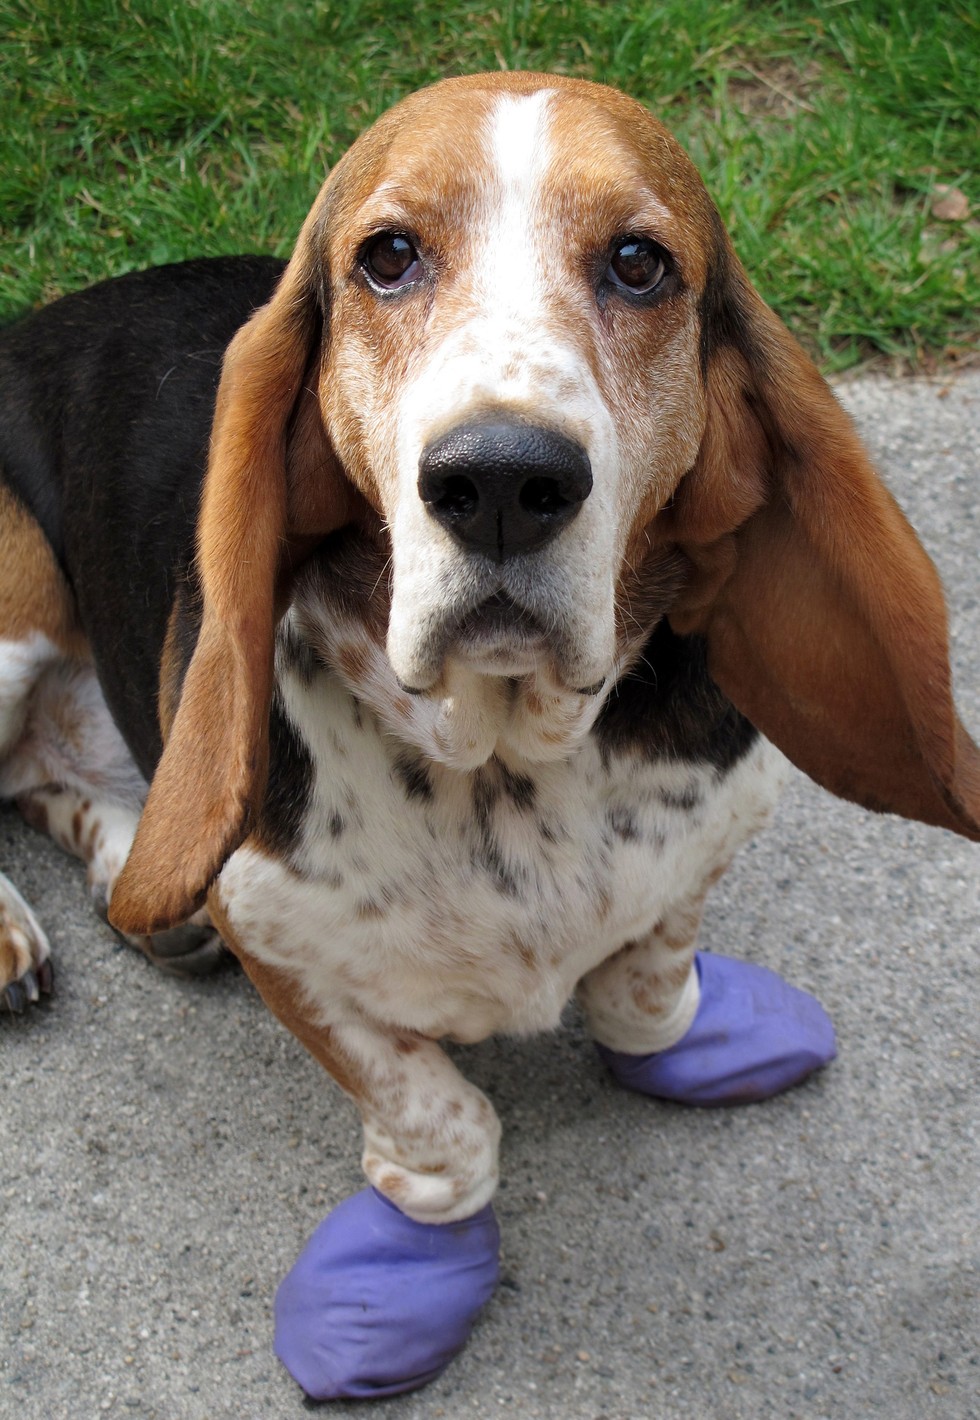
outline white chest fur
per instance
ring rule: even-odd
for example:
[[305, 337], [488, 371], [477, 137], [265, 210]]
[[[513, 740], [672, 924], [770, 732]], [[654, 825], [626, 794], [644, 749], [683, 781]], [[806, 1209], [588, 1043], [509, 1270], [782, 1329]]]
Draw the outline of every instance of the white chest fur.
[[579, 979], [627, 942], [648, 933], [673, 903], [683, 900], [764, 820], [779, 790], [786, 761], [763, 739], [724, 775], [710, 766], [604, 753], [591, 735], [564, 761], [530, 765], [506, 764], [498, 756], [476, 771], [460, 771], [435, 763], [398, 738], [330, 672], [318, 668], [311, 676], [288, 672], [280, 677], [281, 703], [313, 760], [303, 823], [287, 855], [273, 855], [250, 841], [232, 856], [219, 881], [220, 898], [238, 937], [257, 958], [290, 971], [325, 1026], [365, 1015], [379, 1024], [469, 1042], [499, 1031], [525, 1032], [553, 1027]]

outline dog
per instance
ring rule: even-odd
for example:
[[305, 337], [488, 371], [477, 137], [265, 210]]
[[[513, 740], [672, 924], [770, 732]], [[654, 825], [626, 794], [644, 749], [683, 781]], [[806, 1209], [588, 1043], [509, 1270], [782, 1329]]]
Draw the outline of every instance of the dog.
[[[952, 705], [943, 595], [933, 567], [812, 362], [752, 287], [694, 167], [667, 131], [631, 98], [585, 81], [523, 73], [451, 78], [402, 101], [352, 145], [317, 196], [288, 265], [263, 257], [200, 260], [119, 277], [27, 317], [0, 336], [0, 793], [85, 863], [96, 909], [158, 965], [190, 976], [210, 970], [230, 948], [270, 1007], [360, 1107], [368, 1188], [332, 1212], [279, 1292], [276, 1349], [311, 1396], [385, 1395], [431, 1379], [459, 1349], [495, 1282], [498, 1119], [438, 1044], [551, 1028], [574, 993], [607, 1065], [628, 1087], [695, 1104], [738, 1103], [785, 1089], [833, 1058], [833, 1030], [817, 1003], [761, 969], [696, 951], [702, 903], [740, 845], [766, 821], [789, 759], [835, 795], [980, 840], [980, 755]], [[53, 987], [49, 947], [36, 915], [6, 879], [0, 879], [0, 990], [9, 1009], [24, 1011]]]

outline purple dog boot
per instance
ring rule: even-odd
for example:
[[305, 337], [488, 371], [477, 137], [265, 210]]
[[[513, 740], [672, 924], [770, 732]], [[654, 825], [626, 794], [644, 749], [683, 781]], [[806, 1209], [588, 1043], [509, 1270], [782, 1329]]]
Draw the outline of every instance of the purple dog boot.
[[492, 1294], [498, 1278], [499, 1229], [491, 1205], [463, 1221], [435, 1225], [415, 1222], [370, 1187], [339, 1204], [319, 1226], [277, 1292], [275, 1303], [275, 1350], [281, 1361], [310, 1397], [317, 1400], [382, 1397], [416, 1388], [435, 1378], [464, 1346], [480, 1310]]
[[682, 1039], [666, 1050], [643, 1056], [624, 1054], [598, 1044], [599, 1054], [622, 1085], [653, 1096], [700, 1106], [736, 1104], [763, 1100], [795, 1085], [836, 1057], [834, 1026], [818, 1001], [765, 968], [711, 953], [697, 953], [695, 959], [700, 981], [700, 1001], [694, 1020]]

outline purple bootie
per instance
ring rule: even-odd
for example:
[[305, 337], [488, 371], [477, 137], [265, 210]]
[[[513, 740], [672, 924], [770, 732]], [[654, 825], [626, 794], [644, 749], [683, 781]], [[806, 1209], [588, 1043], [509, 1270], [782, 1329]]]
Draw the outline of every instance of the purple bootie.
[[370, 1187], [339, 1204], [319, 1226], [278, 1290], [275, 1302], [275, 1350], [281, 1361], [312, 1399], [383, 1397], [416, 1388], [435, 1378], [465, 1345], [479, 1311], [493, 1293], [498, 1277], [499, 1230], [491, 1205], [463, 1221], [437, 1225], [416, 1223]]
[[836, 1057], [836, 1041], [832, 1023], [817, 999], [795, 988], [767, 968], [709, 953], [697, 953], [695, 959], [700, 981], [700, 1002], [693, 1022], [681, 1040], [668, 1049], [645, 1056], [624, 1054], [598, 1044], [599, 1054], [622, 1085], [653, 1096], [693, 1105], [729, 1105], [763, 1100], [795, 1085]]

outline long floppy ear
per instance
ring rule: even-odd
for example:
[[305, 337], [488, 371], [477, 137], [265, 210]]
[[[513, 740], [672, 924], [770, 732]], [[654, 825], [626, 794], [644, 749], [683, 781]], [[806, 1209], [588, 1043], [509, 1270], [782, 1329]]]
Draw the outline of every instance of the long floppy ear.
[[697, 571], [687, 594], [670, 619], [675, 630], [707, 637], [710, 674], [738, 708], [806, 773], [833, 793], [874, 810], [889, 811], [980, 839], [980, 754], [957, 717], [952, 698], [945, 603], [937, 573], [903, 514], [877, 477], [847, 416], [801, 348], [751, 287], [722, 232], [713, 287], [705, 297], [703, 347], [709, 414], [698, 462], [680, 485], [660, 529], [685, 550]]
[[315, 395], [304, 386], [316, 382], [323, 319], [317, 274], [318, 203], [306, 221], [294, 255], [274, 295], [235, 336], [224, 358], [197, 532], [197, 572], [203, 602], [200, 630], [169, 728], [166, 722], [173, 707], [161, 706], [166, 740], [132, 849], [111, 897], [110, 918], [125, 932], [152, 932], [186, 919], [199, 907], [222, 865], [247, 834], [266, 782], [276, 608], [292, 540], [327, 534], [349, 519], [350, 492], [323, 432]]

